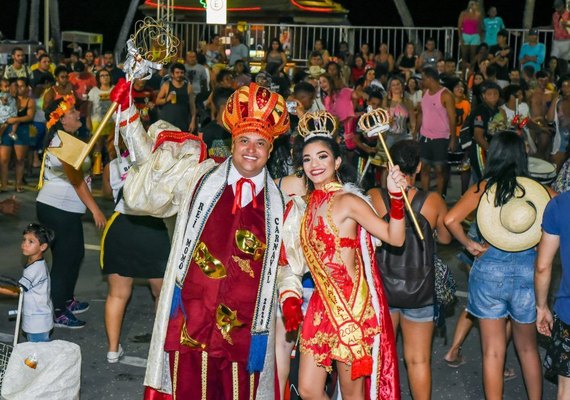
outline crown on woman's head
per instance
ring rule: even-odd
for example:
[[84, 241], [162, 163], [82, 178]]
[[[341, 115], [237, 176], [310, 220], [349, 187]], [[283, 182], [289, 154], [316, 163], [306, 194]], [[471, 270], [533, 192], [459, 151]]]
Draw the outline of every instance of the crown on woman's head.
[[388, 131], [390, 127], [390, 117], [389, 112], [385, 109], [381, 108], [377, 108], [377, 109], [369, 111], [361, 116], [358, 122], [358, 126], [362, 131], [366, 132], [369, 137], [378, 135], [379, 134]]
[[308, 112], [303, 115], [299, 121], [298, 128], [299, 134], [303, 137], [305, 141], [317, 136], [332, 138], [337, 131], [338, 125], [336, 117], [327, 111], [321, 110], [322, 111]]

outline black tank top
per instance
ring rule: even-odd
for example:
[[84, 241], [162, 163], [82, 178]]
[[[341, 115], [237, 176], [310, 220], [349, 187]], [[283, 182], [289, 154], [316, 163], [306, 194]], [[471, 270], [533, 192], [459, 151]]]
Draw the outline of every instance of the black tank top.
[[160, 118], [174, 125], [183, 131], [187, 131], [189, 127], [190, 115], [188, 88], [188, 84], [186, 81], [181, 88], [177, 88], [169, 81], [168, 93], [174, 91], [176, 94], [176, 105], [169, 102], [163, 105], [160, 110]]
[[[26, 116], [28, 111], [29, 103], [31, 99], [29, 98], [28, 98], [24, 107], [20, 109], [17, 110], [17, 117], [22, 117]], [[26, 122], [24, 123], [20, 123], [23, 124], [30, 124], [30, 122]]]

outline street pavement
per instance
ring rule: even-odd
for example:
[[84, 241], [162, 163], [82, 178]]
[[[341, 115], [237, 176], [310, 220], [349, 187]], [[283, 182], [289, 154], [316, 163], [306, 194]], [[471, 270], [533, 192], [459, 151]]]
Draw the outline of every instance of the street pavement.
[[[87, 322], [85, 329], [73, 330], [55, 328], [51, 339], [65, 340], [76, 343], [82, 348], [81, 400], [121, 399], [126, 400], [142, 399], [144, 370], [149, 345], [148, 337], [152, 329], [154, 306], [149, 289], [143, 281], [137, 281], [124, 321], [121, 340], [127, 356], [118, 364], [106, 363], [106, 339], [104, 327], [104, 308], [107, 291], [107, 285], [99, 267], [99, 249], [101, 235], [94, 226], [91, 216], [87, 215], [83, 220], [86, 248], [85, 256], [75, 293], [79, 300], [90, 302], [90, 309], [79, 317]], [[432, 356], [432, 399], [483, 399], [480, 342], [478, 326], [474, 327], [463, 346], [463, 353], [466, 363], [458, 368], [451, 368], [442, 360], [447, 348], [451, 342], [457, 317], [466, 304], [467, 280], [466, 270], [455, 257], [460, 248], [456, 241], [448, 246], [439, 246], [438, 251], [442, 259], [449, 263], [457, 283], [458, 299], [453, 315], [447, 318], [448, 346], [442, 337], [434, 337]], [[21, 232], [28, 223], [36, 221], [35, 204], [36, 190], [29, 184], [25, 193], [16, 195], [22, 206], [17, 217], [0, 216], [0, 274], [17, 278], [21, 277], [23, 261], [20, 250]], [[507, 365], [516, 371], [516, 378], [505, 383], [504, 400], [527, 399], [519, 364], [512, 344], [508, 348]], [[11, 298], [0, 298], [0, 341], [10, 343], [14, 333], [15, 321], [8, 318], [8, 311], [16, 308], [18, 302]], [[402, 357], [401, 336], [398, 341], [402, 395], [402, 399], [411, 399]], [[112, 214], [113, 203], [100, 197], [100, 181], [94, 180], [94, 197], [108, 217]], [[544, 379], [544, 399], [555, 399], [557, 386]], [[457, 187], [459, 183], [457, 176], [452, 176], [451, 187]], [[451, 189], [449, 199], [454, 202], [458, 196]], [[12, 195], [12, 193], [1, 193], [0, 200]], [[540, 347], [541, 359], [546, 351]], [[554, 285], [558, 284], [559, 276], [555, 276]]]

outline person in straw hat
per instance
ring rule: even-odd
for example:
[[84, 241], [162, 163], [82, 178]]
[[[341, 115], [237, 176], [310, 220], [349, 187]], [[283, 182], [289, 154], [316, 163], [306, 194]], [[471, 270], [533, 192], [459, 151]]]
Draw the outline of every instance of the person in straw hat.
[[[218, 166], [211, 160], [205, 160], [205, 145], [195, 136], [178, 130], [163, 121], [157, 121], [146, 133], [129, 101], [129, 84], [118, 84], [111, 96], [112, 100], [120, 104], [122, 112], [118, 116], [120, 131], [134, 161], [124, 186], [124, 200], [129, 208], [159, 217], [177, 214], [171, 251], [158, 304], [145, 377], [145, 399], [169, 398], [188, 399], [273, 399], [275, 395], [275, 299], [276, 279], [283, 226], [284, 205], [281, 193], [267, 172], [266, 164], [273, 146], [274, 139], [289, 130], [289, 117], [283, 97], [254, 83], [237, 89], [228, 100], [222, 116], [223, 124], [232, 135], [232, 156]], [[194, 163], [184, 164], [189, 158]]]
[[[467, 311], [480, 321], [483, 362], [483, 380], [486, 399], [501, 399], [503, 392], [503, 372], [507, 342], [506, 333], [507, 317], [512, 320], [514, 342], [518, 353], [529, 399], [540, 399], [542, 395], [541, 365], [537, 348], [535, 295], [533, 283], [536, 246], [540, 240], [542, 215], [551, 195], [557, 194], [528, 177], [528, 163], [523, 141], [515, 132], [503, 131], [494, 135], [489, 147], [486, 169], [482, 179], [468, 190], [446, 216], [445, 222], [452, 235], [476, 258], [470, 273]], [[461, 223], [473, 210], [477, 210], [477, 223], [485, 243], [475, 242], [466, 235]]]

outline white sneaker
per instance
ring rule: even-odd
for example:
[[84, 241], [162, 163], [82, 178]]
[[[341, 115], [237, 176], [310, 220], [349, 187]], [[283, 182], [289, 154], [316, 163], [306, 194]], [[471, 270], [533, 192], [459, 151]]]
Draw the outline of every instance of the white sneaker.
[[107, 362], [110, 363], [115, 363], [119, 362], [120, 358], [124, 355], [124, 351], [121, 345], [119, 343], [118, 351], [116, 352], [107, 352]]

